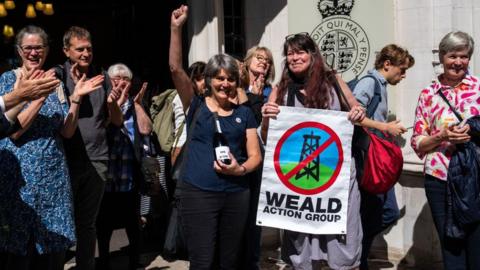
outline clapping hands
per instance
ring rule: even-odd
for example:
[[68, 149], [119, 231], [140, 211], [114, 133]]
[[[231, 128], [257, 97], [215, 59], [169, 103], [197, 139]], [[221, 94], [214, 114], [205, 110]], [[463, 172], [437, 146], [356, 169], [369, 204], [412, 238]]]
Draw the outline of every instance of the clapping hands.
[[94, 77], [87, 80], [85, 74], [83, 74], [77, 82], [73, 93], [72, 96], [80, 98], [100, 88], [100, 87], [104, 80], [104, 76], [102, 75], [98, 75]]
[[113, 87], [107, 99], [107, 103], [111, 103], [116, 102], [119, 106], [125, 102], [127, 100], [129, 91], [131, 86], [130, 82], [125, 81], [121, 81], [116, 83], [113, 80], [112, 83]]
[[265, 84], [265, 79], [264, 74], [259, 74], [255, 79], [252, 84], [251, 87], [251, 92], [254, 94], [258, 95], [262, 95]]
[[33, 100], [48, 96], [55, 88], [59, 86], [60, 82], [59, 80], [55, 78], [55, 74], [53, 70], [46, 71], [40, 70], [32, 70], [28, 71], [22, 71], [16, 81], [13, 88], [14, 93], [18, 94], [22, 100]]
[[136, 95], [134, 99], [134, 103], [137, 105], [142, 105], [142, 101], [148, 85], [148, 82], [143, 82], [142, 86], [140, 90], [137, 95]]

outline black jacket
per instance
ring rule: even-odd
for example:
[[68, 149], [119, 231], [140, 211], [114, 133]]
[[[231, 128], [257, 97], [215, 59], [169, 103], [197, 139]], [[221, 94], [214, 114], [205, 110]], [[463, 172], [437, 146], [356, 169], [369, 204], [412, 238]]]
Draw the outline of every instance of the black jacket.
[[469, 142], [457, 145], [456, 150], [453, 154], [449, 164], [447, 182], [447, 205], [446, 230], [447, 236], [455, 238], [465, 238], [465, 228], [469, 225], [480, 222], [480, 135], [480, 116], [476, 116], [466, 120], [470, 127], [470, 134], [472, 138]]
[[20, 125], [19, 127], [18, 121], [14, 124], [12, 125], [7, 119], [3, 113], [0, 113], [0, 139], [2, 139], [10, 135], [19, 129]]

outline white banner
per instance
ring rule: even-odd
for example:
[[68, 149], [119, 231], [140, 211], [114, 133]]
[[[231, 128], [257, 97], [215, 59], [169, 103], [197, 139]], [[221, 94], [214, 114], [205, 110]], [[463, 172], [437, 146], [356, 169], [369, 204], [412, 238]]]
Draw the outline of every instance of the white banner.
[[257, 214], [257, 225], [273, 227], [314, 234], [346, 234], [346, 224], [351, 156], [351, 143], [353, 132], [353, 126], [347, 118], [347, 112], [289, 107], [280, 107], [280, 112], [277, 119], [270, 119], [263, 171], [263, 176]]

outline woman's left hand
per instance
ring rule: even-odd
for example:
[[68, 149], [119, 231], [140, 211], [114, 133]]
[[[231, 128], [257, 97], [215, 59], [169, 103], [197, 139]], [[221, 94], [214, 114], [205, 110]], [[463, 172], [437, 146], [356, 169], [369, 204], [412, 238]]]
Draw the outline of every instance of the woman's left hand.
[[135, 104], [142, 105], [142, 103], [144, 96], [146, 90], [148, 85], [148, 82], [143, 82], [142, 86], [140, 90], [136, 96], [135, 95], [134, 102]]
[[352, 122], [360, 122], [365, 118], [366, 114], [366, 109], [363, 107], [359, 105], [356, 105], [355, 107], [354, 105], [348, 113], [348, 119]]
[[218, 173], [224, 174], [227, 175], [240, 176], [244, 174], [244, 170], [241, 165], [240, 166], [234, 156], [230, 153], [229, 154], [231, 160], [231, 164], [229, 165], [226, 164], [218, 160], [214, 160], [214, 170]]

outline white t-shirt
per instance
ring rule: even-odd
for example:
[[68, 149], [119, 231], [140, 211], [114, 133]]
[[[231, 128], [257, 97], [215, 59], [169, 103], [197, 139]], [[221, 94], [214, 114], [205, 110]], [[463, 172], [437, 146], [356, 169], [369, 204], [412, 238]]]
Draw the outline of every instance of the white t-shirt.
[[[174, 120], [175, 136], [176, 138], [178, 131], [179, 133], [179, 128], [184, 121], [185, 123], [185, 115], [182, 102], [178, 94], [177, 94], [173, 100], [172, 102], [174, 115]], [[186, 141], [186, 136], [187, 138], [186, 131], [186, 126], [184, 123], [183, 129], [177, 144], [176, 143], [176, 147], [180, 147], [183, 146]], [[175, 147], [175, 142], [174, 145]]]
[[4, 101], [2, 96], [0, 96], [0, 113], [6, 112], [5, 111], [5, 106]]

